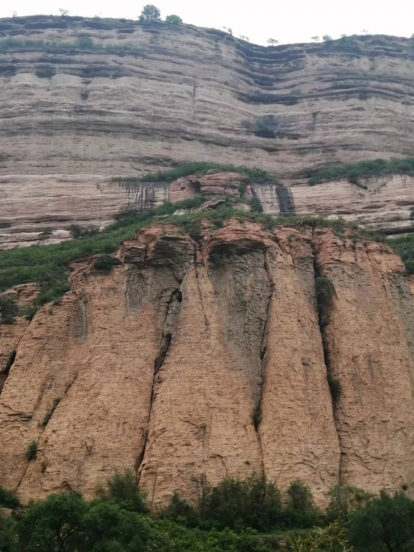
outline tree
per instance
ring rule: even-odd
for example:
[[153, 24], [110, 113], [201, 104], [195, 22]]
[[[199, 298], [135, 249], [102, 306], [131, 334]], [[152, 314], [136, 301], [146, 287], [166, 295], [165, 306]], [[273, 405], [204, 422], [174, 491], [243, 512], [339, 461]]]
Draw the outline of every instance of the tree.
[[294, 510], [302, 511], [306, 511], [313, 510], [315, 507], [313, 500], [312, 493], [310, 487], [306, 485], [299, 480], [296, 480], [291, 483], [289, 488], [287, 492], [288, 496], [288, 506]]
[[223, 29], [228, 35], [233, 36], [233, 32], [231, 28], [223, 27]]
[[347, 521], [352, 512], [366, 505], [371, 498], [369, 494], [355, 486], [335, 484], [331, 488], [328, 493], [328, 495], [331, 499], [327, 510], [327, 515], [329, 519]]
[[12, 552], [17, 550], [16, 546], [17, 542], [17, 538], [16, 524], [11, 516], [6, 516], [0, 508], [0, 552]]
[[244, 35], [240, 35], [239, 38], [239, 39], [244, 40], [244, 41], [249, 42], [249, 37], [248, 37]]
[[168, 15], [165, 20], [166, 23], [169, 24], [175, 25], [179, 25], [183, 24], [183, 22], [182, 18], [177, 15]]
[[68, 494], [66, 495], [53, 495], [42, 501], [35, 503], [22, 517], [18, 525], [19, 542], [23, 552], [72, 552], [76, 552], [81, 549], [85, 541], [85, 537], [82, 528], [83, 519], [88, 510], [88, 506], [84, 500], [76, 494]]
[[130, 510], [140, 513], [144, 513], [148, 511], [145, 502], [145, 495], [140, 492], [134, 476], [131, 470], [125, 470], [124, 473], [116, 472], [113, 476], [109, 477], [105, 486], [98, 487], [97, 494], [103, 500], [111, 500], [116, 502], [124, 508]]
[[148, 5], [145, 5], [143, 9], [139, 18], [140, 21], [161, 21], [161, 13], [159, 9], [154, 5]]
[[314, 36], [310, 39], [315, 42], [319, 42], [320, 40], [319, 36]]
[[66, 17], [68, 16], [70, 12], [66, 9], [59, 8], [59, 11], [62, 17]]
[[323, 41], [327, 43], [331, 43], [333, 40], [331, 36], [329, 35], [324, 35], [323, 37]]
[[380, 497], [372, 500], [363, 508], [357, 511], [351, 516], [349, 534], [351, 543], [355, 546], [355, 552], [412, 552], [414, 548], [414, 502], [400, 492], [391, 497], [382, 491]]
[[269, 38], [267, 41], [267, 43], [271, 46], [275, 46], [279, 44], [280, 43], [276, 40], [272, 38]]

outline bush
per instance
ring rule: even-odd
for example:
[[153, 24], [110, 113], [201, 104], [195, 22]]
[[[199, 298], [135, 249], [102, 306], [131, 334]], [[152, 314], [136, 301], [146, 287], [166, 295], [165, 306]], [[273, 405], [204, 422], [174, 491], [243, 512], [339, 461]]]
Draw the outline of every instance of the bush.
[[378, 159], [356, 163], [350, 163], [329, 167], [325, 167], [321, 169], [308, 179], [308, 185], [315, 185], [324, 182], [346, 179], [352, 183], [361, 186], [361, 179], [378, 178], [381, 176], [389, 174], [405, 174], [410, 176], [414, 176], [414, 158], [404, 158], [402, 159], [394, 159], [388, 160], [382, 159]]
[[349, 532], [351, 542], [355, 548], [355, 552], [408, 551], [414, 551], [414, 502], [402, 494], [396, 494], [393, 498], [382, 491], [380, 497], [372, 500], [364, 507], [358, 510], [351, 516]]
[[337, 379], [331, 378], [328, 374], [328, 383], [333, 403], [335, 404], [338, 400], [340, 396], [341, 392], [341, 384], [339, 380]]
[[143, 9], [139, 18], [140, 21], [160, 21], [161, 19], [161, 13], [159, 9], [155, 6], [153, 5], [145, 5]]
[[20, 506], [20, 502], [17, 496], [14, 492], [7, 489], [0, 485], [0, 506], [2, 506], [6, 508], [11, 508], [9, 509], [17, 508]]
[[315, 283], [316, 289], [316, 293], [317, 305], [319, 316], [319, 321], [322, 328], [328, 324], [330, 320], [331, 312], [333, 305], [333, 301], [335, 294], [335, 290], [334, 286], [332, 282], [328, 276], [321, 276], [316, 278]]
[[338, 520], [344, 522], [348, 520], [350, 515], [356, 510], [366, 505], [370, 499], [370, 496], [363, 490], [351, 485], [346, 485], [335, 484], [331, 488], [327, 495], [330, 497], [330, 502], [327, 509], [327, 517], [331, 520]]
[[108, 254], [104, 254], [97, 258], [94, 262], [94, 267], [96, 270], [103, 271], [111, 271], [113, 267], [118, 265], [121, 264], [119, 259], [115, 258]]
[[17, 545], [18, 539], [16, 527], [16, 523], [11, 516], [6, 516], [0, 508], [0, 552], [18, 552]]
[[306, 485], [299, 480], [296, 480], [291, 483], [287, 492], [288, 496], [288, 507], [294, 510], [303, 512], [310, 511], [315, 509], [315, 507], [310, 487]]
[[145, 495], [139, 492], [139, 489], [135, 478], [132, 471], [129, 469], [123, 473], [117, 472], [107, 480], [106, 486], [102, 487], [103, 486], [98, 487], [97, 494], [102, 500], [112, 500], [116, 502], [126, 509], [140, 513], [144, 513], [147, 512], [147, 507], [145, 503]]
[[281, 495], [275, 484], [267, 482], [265, 476], [261, 474], [253, 474], [243, 482], [229, 477], [214, 487], [208, 487], [204, 489], [199, 504], [199, 510], [200, 516], [207, 525], [219, 529], [225, 528], [238, 529], [248, 527], [262, 531], [267, 531], [280, 521], [282, 508]]
[[38, 447], [36, 441], [33, 440], [27, 448], [25, 454], [26, 459], [30, 462], [31, 461], [35, 459], [37, 455]]
[[17, 304], [13, 298], [9, 297], [0, 297], [0, 323], [7, 324], [13, 324], [16, 316], [19, 314], [19, 309]]
[[182, 18], [177, 15], [170, 15], [166, 17], [165, 21], [167, 24], [178, 25], [182, 24], [183, 22]]
[[348, 547], [348, 541], [346, 540], [344, 528], [337, 524], [336, 522], [324, 528], [316, 527], [306, 534], [301, 536], [289, 537], [287, 541], [287, 550], [294, 552], [315, 552], [324, 550], [328, 550], [334, 552], [352, 552]]

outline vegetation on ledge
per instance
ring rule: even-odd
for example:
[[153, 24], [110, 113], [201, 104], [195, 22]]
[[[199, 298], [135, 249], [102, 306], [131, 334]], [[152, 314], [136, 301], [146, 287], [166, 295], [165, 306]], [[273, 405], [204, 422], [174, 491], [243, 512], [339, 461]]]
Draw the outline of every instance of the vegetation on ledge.
[[[124, 240], [133, 238], [137, 230], [155, 223], [164, 224], [172, 223], [178, 225], [182, 232], [197, 238], [200, 234], [200, 220], [210, 220], [213, 229], [222, 227], [225, 220], [231, 217], [241, 220], [250, 220], [262, 225], [266, 229], [271, 230], [281, 224], [296, 226], [323, 226], [333, 228], [338, 234], [343, 235], [347, 224], [341, 219], [328, 220], [318, 217], [309, 216], [273, 217], [259, 212], [259, 206], [255, 206], [257, 210], [248, 212], [235, 209], [228, 197], [224, 205], [215, 210], [197, 211], [206, 198], [196, 197], [175, 204], [167, 203], [146, 212], [139, 213], [135, 211], [125, 212], [118, 215], [116, 222], [103, 231], [94, 233], [79, 232], [80, 238], [58, 244], [20, 248], [0, 252], [0, 292], [19, 284], [34, 282], [40, 286], [40, 294], [30, 315], [34, 315], [36, 307], [51, 301], [58, 302], [69, 289], [67, 267], [71, 262], [93, 255], [107, 255], [113, 253], [119, 244]], [[376, 241], [383, 240], [382, 236], [374, 232], [359, 231], [356, 225], [352, 225], [353, 231], [351, 237], [356, 240], [360, 237]], [[179, 208], [190, 211], [183, 215], [173, 215]]]
[[414, 158], [405, 158], [401, 159], [390, 159], [392, 160], [379, 159], [364, 161], [357, 163], [348, 163], [330, 167], [325, 167], [321, 169], [308, 179], [308, 184], [312, 186], [323, 182], [327, 182], [345, 179], [352, 183], [362, 187], [366, 187], [363, 182], [364, 179], [375, 178], [391, 174], [402, 174], [414, 177]]
[[146, 173], [142, 176], [117, 176], [113, 177], [112, 181], [129, 182], [150, 182], [173, 181], [179, 178], [191, 175], [204, 176], [210, 169], [246, 174], [253, 183], [277, 183], [277, 176], [262, 169], [243, 166], [235, 166], [231, 164], [224, 164], [208, 162], [192, 162], [190, 163], [185, 163], [175, 168], [164, 171], [160, 171], [153, 173]]
[[387, 242], [392, 248], [402, 259], [404, 263], [406, 270], [408, 274], [414, 274], [414, 234], [410, 234], [406, 236], [401, 236], [394, 238], [389, 239]]

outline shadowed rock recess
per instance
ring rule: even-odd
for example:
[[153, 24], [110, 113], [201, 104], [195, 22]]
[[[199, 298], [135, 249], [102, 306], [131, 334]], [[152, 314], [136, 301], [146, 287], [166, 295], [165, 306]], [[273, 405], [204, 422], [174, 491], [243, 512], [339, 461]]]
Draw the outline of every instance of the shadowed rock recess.
[[[338, 237], [331, 229], [289, 228], [267, 231], [254, 222], [229, 219], [216, 231], [204, 223], [198, 239], [182, 234], [176, 226], [157, 224], [137, 232], [136, 238], [122, 243], [116, 254], [121, 263], [109, 272], [96, 272], [92, 259], [71, 265], [71, 289], [59, 305], [47, 304], [34, 317], [18, 343], [0, 395], [0, 484], [16, 489], [24, 502], [71, 488], [92, 497], [97, 485], [116, 470], [132, 469], [153, 510], [169, 501], [174, 491], [195, 503], [206, 484], [216, 484], [227, 476], [241, 478], [262, 471], [283, 490], [297, 477], [312, 487], [317, 503], [324, 506], [328, 489], [337, 482], [354, 484], [372, 492], [405, 488], [414, 495], [412, 456], [414, 441], [414, 334], [414, 303], [401, 261], [386, 245]], [[328, 300], [320, 301], [320, 282], [329, 281], [333, 290]], [[36, 458], [28, 463], [24, 452], [33, 440], [39, 445]], [[331, 394], [328, 381], [339, 380], [341, 393]]]

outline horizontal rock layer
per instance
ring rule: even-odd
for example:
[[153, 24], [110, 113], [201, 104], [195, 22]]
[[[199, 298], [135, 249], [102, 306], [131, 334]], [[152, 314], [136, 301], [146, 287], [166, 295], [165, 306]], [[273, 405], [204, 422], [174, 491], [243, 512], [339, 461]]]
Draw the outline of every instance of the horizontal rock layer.
[[[153, 509], [167, 502], [175, 490], [194, 503], [206, 484], [216, 484], [226, 476], [241, 477], [261, 470], [284, 490], [297, 477], [310, 485], [320, 506], [326, 503], [326, 492], [334, 482], [355, 484], [369, 491], [414, 489], [411, 455], [414, 442], [413, 402], [413, 297], [400, 260], [386, 246], [335, 236], [331, 230], [287, 227], [270, 232], [251, 222], [228, 220], [219, 231], [205, 227], [198, 242], [180, 233], [174, 225], [156, 225], [138, 232], [136, 238], [123, 243], [116, 254], [122, 264], [105, 274], [94, 271], [92, 259], [72, 265], [72, 286], [59, 305], [47, 305], [38, 312], [19, 342], [0, 395], [0, 484], [16, 489], [24, 502], [71, 488], [92, 497], [97, 485], [117, 470], [132, 468]], [[317, 308], [316, 283], [320, 277], [329, 277], [334, 289], [330, 305]], [[33, 440], [38, 443], [37, 459], [27, 462], [24, 452]], [[341, 392], [333, 402], [327, 379], [340, 382]]]
[[[0, 19], [0, 226], [2, 247], [38, 242], [49, 243], [67, 238], [65, 231], [71, 222], [102, 226], [133, 199], [129, 192], [107, 185], [113, 174], [145, 175], [147, 170], [168, 168], [187, 161], [210, 161], [265, 168], [278, 174], [284, 185], [303, 183], [310, 172], [329, 163], [412, 155], [414, 50], [412, 41], [393, 37], [363, 36], [326, 44], [299, 44], [265, 48], [237, 40], [218, 30], [153, 23], [142, 25], [132, 21], [42, 17]], [[321, 187], [317, 193], [304, 189], [294, 193], [298, 212], [309, 212], [325, 193], [324, 209], [330, 212], [353, 211], [353, 197], [360, 192], [343, 183], [335, 189]], [[399, 210], [392, 191], [383, 210], [372, 207], [373, 223], [386, 227], [394, 210], [407, 227], [406, 208]], [[273, 139], [245, 129], [245, 123], [267, 115], [273, 115], [276, 121]], [[34, 41], [75, 43], [81, 34], [92, 38], [94, 47], [60, 49], [55, 46], [38, 46]], [[153, 194], [162, 202], [166, 191], [151, 185], [144, 202], [151, 205]], [[33, 43], [19, 48], [2, 48], [2, 41], [12, 38], [19, 43], [29, 39]], [[273, 193], [264, 190], [271, 212], [279, 209]], [[363, 202], [375, 206], [377, 200], [371, 196]], [[406, 200], [413, 204], [413, 193]]]

